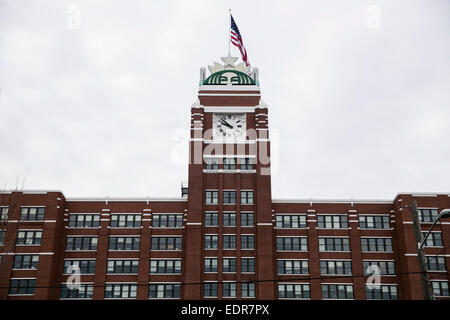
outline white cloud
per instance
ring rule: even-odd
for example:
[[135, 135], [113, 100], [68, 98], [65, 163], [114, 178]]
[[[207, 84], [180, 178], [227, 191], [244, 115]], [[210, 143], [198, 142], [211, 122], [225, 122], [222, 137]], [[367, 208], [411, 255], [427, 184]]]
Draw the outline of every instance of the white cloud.
[[[368, 30], [366, 25], [368, 1], [324, 1], [310, 2], [288, 1], [179, 1], [3, 1], [0, 5], [0, 185], [12, 187], [17, 179], [27, 176], [25, 187], [61, 189], [68, 196], [138, 196], [142, 195], [179, 196], [179, 182], [187, 177], [187, 165], [172, 163], [173, 132], [189, 128], [190, 106], [196, 97], [199, 69], [217, 60], [228, 51], [228, 8], [231, 7], [244, 38], [251, 63], [259, 68], [264, 100], [269, 104], [269, 126], [279, 131], [279, 167], [272, 180], [273, 197], [333, 197], [392, 198], [399, 191], [450, 191], [449, 144], [445, 141], [449, 135], [450, 70], [448, 31], [450, 22], [448, 1], [376, 1], [381, 10], [381, 30]], [[67, 7], [78, 5], [81, 13], [80, 30], [67, 29]]]

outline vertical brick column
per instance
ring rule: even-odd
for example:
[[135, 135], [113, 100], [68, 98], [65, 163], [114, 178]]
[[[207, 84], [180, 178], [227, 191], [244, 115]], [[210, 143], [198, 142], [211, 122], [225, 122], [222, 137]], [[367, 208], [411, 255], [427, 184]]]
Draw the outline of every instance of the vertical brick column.
[[150, 279], [149, 274], [150, 247], [151, 225], [151, 209], [147, 208], [143, 209], [142, 214], [141, 237], [140, 247], [139, 266], [139, 271], [137, 281], [138, 285], [137, 298], [143, 300], [148, 299], [148, 284]]
[[[240, 196], [241, 184], [241, 174], [237, 172], [235, 176], [236, 194], [236, 211], [235, 209], [236, 217], [236, 225], [235, 229], [236, 239], [236, 279], [237, 283], [236, 288], [236, 297], [241, 298], [242, 287], [241, 280], [242, 280], [241, 273], [241, 259], [242, 255], [241, 248], [242, 247], [241, 242], [240, 213], [241, 209], [240, 208], [241, 200]], [[240, 166], [239, 158], [236, 158], [236, 168], [239, 170]]]
[[44, 220], [42, 224], [43, 235], [42, 236], [41, 253], [39, 257], [39, 267], [36, 276], [36, 287], [34, 298], [38, 300], [49, 299], [58, 299], [60, 294], [60, 284], [59, 282], [62, 269], [63, 253], [65, 241], [61, 241], [64, 237], [65, 233], [64, 226], [64, 206], [63, 195], [59, 193], [48, 193], [46, 197]]
[[8, 299], [8, 294], [13, 264], [17, 233], [19, 228], [20, 206], [23, 199], [23, 194], [20, 192], [14, 192], [10, 193], [3, 193], [0, 197], [1, 205], [8, 207], [8, 219], [6, 223], [2, 221], [1, 230], [6, 231], [4, 242], [4, 246], [0, 246], [0, 253], [2, 253], [0, 267], [0, 300], [4, 300]]
[[[257, 278], [259, 282], [257, 285], [257, 299], [275, 299], [275, 284], [273, 280], [275, 272], [273, 263], [274, 257], [273, 229], [272, 220], [271, 178], [270, 171], [270, 162], [266, 163], [267, 158], [270, 158], [270, 146], [268, 130], [259, 130], [257, 143], [258, 147], [258, 151], [256, 169], [256, 179], [255, 194], [256, 198], [255, 207], [256, 234]], [[264, 160], [261, 157], [261, 152], [263, 152]]]
[[93, 299], [98, 300], [103, 300], [104, 298], [106, 275], [107, 262], [108, 252], [109, 233], [110, 218], [111, 210], [106, 208], [101, 211], [100, 224], [100, 228], [98, 234], [98, 242], [96, 262], [96, 273], [94, 285], [94, 292]]
[[[218, 297], [220, 298], [222, 297], [223, 265], [223, 235], [224, 231], [223, 224], [223, 214], [224, 208], [223, 204], [224, 200], [223, 194], [224, 188], [224, 172], [218, 174], [218, 186], [217, 184], [219, 194], [218, 201], [218, 226], [217, 230], [218, 238], [218, 248], [217, 252], [218, 262], [218, 271], [217, 275], [218, 287]], [[222, 167], [223, 169], [223, 164]]]
[[397, 280], [401, 286], [399, 293], [399, 299], [416, 300], [422, 300], [423, 296], [420, 277], [418, 266], [417, 249], [417, 244], [415, 240], [411, 209], [410, 204], [412, 197], [404, 195], [400, 195], [394, 201], [394, 205], [396, 220], [395, 226], [397, 243], [394, 249], [396, 253], [396, 272], [399, 273]]
[[[191, 110], [191, 132], [189, 166], [188, 191], [188, 208], [184, 243], [185, 254], [184, 267], [184, 281], [186, 284], [193, 283], [201, 283], [201, 268], [199, 264], [202, 260], [202, 232], [198, 232], [202, 224], [203, 205], [204, 201], [203, 166], [203, 108], [198, 104], [194, 104]], [[202, 285], [186, 285], [181, 287], [183, 299], [197, 300], [202, 297], [201, 293]]]
[[317, 221], [316, 210], [312, 206], [311, 202], [308, 210], [307, 208], [307, 223], [309, 262], [309, 269], [310, 277], [317, 280], [310, 280], [311, 300], [322, 300], [321, 290], [320, 269], [320, 257], [318, 240]]
[[[359, 228], [359, 222], [357, 214], [357, 210], [353, 209], [349, 209], [348, 214], [350, 241], [351, 252], [352, 266], [352, 275], [363, 275], [364, 273], [362, 261], [362, 256], [360, 235]], [[354, 299], [359, 300], [365, 300], [365, 278], [361, 277], [357, 277], [353, 279], [354, 289]]]

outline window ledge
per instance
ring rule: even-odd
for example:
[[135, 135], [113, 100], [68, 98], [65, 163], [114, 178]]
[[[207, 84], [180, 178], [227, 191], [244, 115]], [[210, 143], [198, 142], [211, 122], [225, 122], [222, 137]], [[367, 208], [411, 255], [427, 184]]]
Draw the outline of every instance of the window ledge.
[[316, 227], [317, 230], [350, 230], [351, 228], [352, 227], [342, 228], [328, 228], [320, 227]]
[[101, 227], [102, 226], [94, 227], [73, 227], [65, 226], [66, 229], [100, 229]]
[[[161, 275], [172, 275], [179, 276], [182, 274], [180, 273], [148, 273], [151, 275], [156, 275], [154, 276]], [[137, 275], [136, 273], [135, 275]]]

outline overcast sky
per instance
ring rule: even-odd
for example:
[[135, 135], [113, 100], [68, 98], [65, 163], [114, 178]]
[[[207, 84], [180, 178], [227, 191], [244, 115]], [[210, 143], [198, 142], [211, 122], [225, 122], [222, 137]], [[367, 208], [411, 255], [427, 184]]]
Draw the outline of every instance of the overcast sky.
[[[24, 180], [26, 189], [57, 189], [69, 196], [180, 196], [180, 181], [187, 179], [187, 143], [180, 138], [190, 126], [190, 106], [196, 99], [200, 68], [217, 61], [228, 52], [228, 8], [232, 8], [233, 15], [241, 31], [251, 64], [259, 68], [262, 97], [269, 107], [269, 125], [272, 130], [274, 163], [272, 193], [274, 198], [346, 198], [393, 199], [398, 192], [450, 192], [450, 2], [446, 0], [422, 1], [407, 0], [253, 1], [156, 1], [50, 1], [0, 0], [0, 188], [13, 188]], [[238, 49], [232, 48], [232, 54], [238, 56]], [[183, 156], [172, 159], [181, 150]], [[79, 29], [76, 13], [80, 11]]]

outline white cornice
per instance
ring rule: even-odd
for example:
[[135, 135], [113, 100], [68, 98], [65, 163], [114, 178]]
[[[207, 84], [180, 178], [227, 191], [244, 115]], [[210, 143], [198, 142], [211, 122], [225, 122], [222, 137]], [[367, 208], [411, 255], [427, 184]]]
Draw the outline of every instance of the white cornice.
[[[382, 199], [376, 199], [372, 200], [368, 199], [272, 199], [272, 203], [341, 203], [378, 204], [392, 204], [398, 196], [429, 197], [446, 196], [450, 197], [450, 193], [427, 193], [423, 192], [419, 193], [403, 192], [397, 194], [394, 199], [390, 200]], [[188, 198], [176, 197], [68, 197], [65, 201], [74, 202], [88, 201], [97, 202], [109, 201], [116, 202], [178, 202], [186, 202]], [[10, 194], [16, 192], [20, 192], [24, 194], [38, 194], [59, 193], [63, 194], [63, 192], [58, 190], [27, 189], [23, 190], [4, 190], [0, 189], [0, 194]], [[233, 157], [238, 157], [240, 156], [233, 155]], [[252, 157], [247, 155], [244, 157]], [[221, 154], [220, 157], [224, 157]]]
[[382, 199], [322, 199], [272, 199], [272, 203], [351, 203], [357, 203], [362, 204], [366, 203], [371, 204], [371, 203], [380, 204], [392, 204], [398, 196], [426, 197], [446, 196], [450, 197], [450, 193], [420, 193], [402, 192], [397, 194], [392, 200]]
[[305, 204], [314, 203], [350, 203], [348, 204], [354, 203], [363, 204], [365, 203], [370, 204], [374, 203], [375, 204], [393, 204], [393, 200], [373, 200], [359, 199], [361, 200], [353, 199], [272, 199], [272, 203], [307, 203]]
[[111, 202], [187, 202], [187, 198], [177, 197], [71, 197], [66, 199], [66, 201], [71, 202], [102, 202], [106, 201]]
[[261, 96], [261, 94], [259, 93], [249, 93], [239, 94], [233, 93], [233, 94], [215, 93], [199, 93], [198, 96], [232, 96]]
[[20, 192], [24, 194], [39, 194], [56, 193], [60, 193], [62, 194], [63, 192], [59, 190], [54, 190], [36, 189], [11, 189], [7, 190], [3, 189], [0, 189], [0, 194], [10, 194], [16, 192]]
[[220, 112], [224, 113], [229, 112], [251, 113], [255, 112], [255, 109], [259, 107], [257, 106], [203, 106], [204, 110], [205, 113]]

